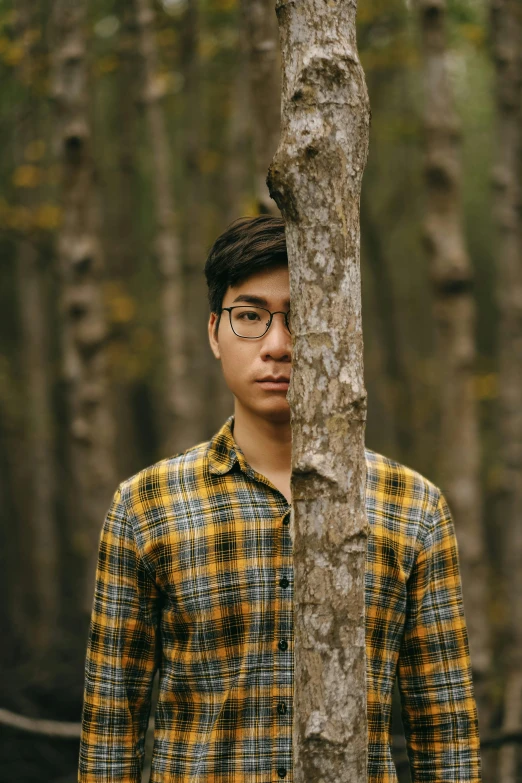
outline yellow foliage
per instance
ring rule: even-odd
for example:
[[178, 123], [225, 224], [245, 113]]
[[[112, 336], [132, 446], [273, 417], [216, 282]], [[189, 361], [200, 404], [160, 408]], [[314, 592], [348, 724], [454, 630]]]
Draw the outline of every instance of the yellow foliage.
[[43, 139], [39, 139], [30, 142], [26, 147], [24, 153], [25, 158], [32, 162], [40, 161], [45, 154], [46, 148], [46, 143]]
[[57, 229], [61, 223], [62, 211], [58, 205], [50, 203], [44, 203], [37, 207], [34, 216], [34, 226], [42, 230], [52, 231]]
[[210, 60], [219, 49], [217, 37], [211, 34], [205, 34], [200, 37], [199, 42], [198, 53], [203, 61]]
[[258, 203], [257, 199], [253, 198], [244, 198], [241, 203], [238, 214], [249, 216], [256, 216], [259, 214]]
[[110, 304], [111, 308], [111, 320], [116, 323], [127, 323], [134, 318], [136, 311], [135, 302], [128, 296], [124, 296], [122, 295], [111, 300]]
[[179, 73], [172, 71], [162, 71], [154, 75], [153, 82], [153, 92], [158, 95], [162, 96], [179, 92], [183, 85], [183, 78]]
[[231, 11], [236, 9], [237, 5], [237, 0], [213, 0], [212, 5], [212, 10], [222, 11], [226, 12]]
[[117, 56], [113, 55], [106, 55], [98, 60], [96, 64], [95, 69], [98, 75], [103, 75], [114, 71], [118, 68], [119, 64], [119, 60]]
[[369, 72], [378, 70], [383, 71], [399, 67], [403, 68], [414, 67], [419, 64], [419, 55], [417, 49], [413, 46], [411, 42], [405, 41], [404, 38], [398, 38], [382, 49], [367, 49], [361, 53], [361, 62], [365, 71]]
[[460, 29], [464, 37], [471, 43], [479, 47], [485, 43], [486, 32], [484, 28], [477, 24], [468, 23], [461, 25]]
[[135, 317], [136, 309], [135, 302], [128, 294], [120, 284], [114, 281], [108, 281], [104, 286], [104, 296], [109, 310], [111, 322], [123, 324], [130, 322]]
[[475, 395], [478, 400], [490, 400], [495, 399], [498, 395], [498, 377], [497, 373], [491, 372], [480, 375], [476, 375], [474, 378]]
[[15, 206], [9, 205], [5, 199], [0, 199], [0, 227], [7, 228], [19, 232], [26, 233], [34, 230], [53, 231], [59, 227], [61, 221], [62, 211], [57, 205], [50, 203], [43, 203], [33, 209], [26, 206]]
[[5, 27], [12, 27], [16, 22], [17, 17], [17, 13], [15, 9], [10, 10], [0, 14], [0, 28]]
[[156, 35], [157, 44], [161, 47], [167, 47], [176, 44], [177, 40], [177, 35], [174, 29], [169, 27], [158, 31]]
[[373, 23], [382, 16], [390, 13], [390, 0], [364, 0], [358, 4], [357, 23], [359, 25], [369, 24]]
[[18, 65], [22, 59], [24, 55], [24, 47], [18, 42], [8, 42], [8, 44], [4, 49], [2, 53], [2, 59], [7, 65], [14, 66]]
[[15, 187], [24, 188], [34, 188], [41, 184], [42, 180], [42, 172], [39, 167], [28, 164], [23, 164], [15, 169], [12, 176], [12, 182]]
[[198, 159], [199, 161], [200, 171], [205, 174], [214, 172], [219, 164], [220, 159], [220, 155], [216, 151], [210, 150], [202, 150], [199, 155]]

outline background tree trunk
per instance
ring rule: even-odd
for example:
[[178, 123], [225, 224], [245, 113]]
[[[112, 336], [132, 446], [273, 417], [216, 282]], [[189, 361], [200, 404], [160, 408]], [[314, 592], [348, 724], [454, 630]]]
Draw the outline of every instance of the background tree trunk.
[[212, 410], [208, 397], [212, 376], [212, 365], [215, 360], [211, 351], [207, 335], [208, 310], [203, 270], [207, 251], [203, 238], [205, 233], [206, 215], [201, 206], [205, 185], [200, 164], [204, 153], [204, 105], [201, 74], [202, 67], [200, 55], [201, 25], [199, 0], [187, 0], [183, 29], [184, 34], [183, 49], [183, 69], [185, 80], [185, 147], [184, 151], [185, 173], [184, 198], [187, 206], [184, 212], [184, 228], [186, 255], [185, 271], [187, 282], [187, 293], [184, 310], [186, 318], [190, 385], [185, 389], [190, 402], [191, 445], [209, 436], [214, 424]]
[[291, 532], [294, 536], [295, 609], [295, 666], [293, 760], [295, 783], [319, 779], [325, 783], [360, 783], [366, 779], [367, 749], [364, 594], [364, 577], [368, 527], [365, 510], [365, 466], [364, 441], [366, 405], [362, 360], [363, 352], [361, 313], [359, 202], [362, 176], [368, 152], [369, 104], [364, 77], [358, 58], [355, 26], [356, 4], [345, 0], [334, 5], [312, 0], [296, 3], [278, 0], [276, 7], [281, 35], [283, 98], [281, 141], [268, 175], [269, 190], [285, 218], [293, 317], [293, 369], [288, 397], [292, 420], [292, 509]]
[[88, 615], [91, 611], [93, 584], [100, 530], [116, 481], [113, 447], [113, 423], [108, 402], [106, 349], [108, 333], [102, 290], [103, 260], [99, 238], [88, 104], [88, 77], [85, 32], [86, 3], [56, 0], [53, 10], [54, 47], [52, 93], [56, 110], [56, 142], [62, 169], [63, 218], [58, 237], [58, 271], [61, 283], [61, 307], [63, 347], [63, 372], [67, 390], [69, 417], [69, 447], [71, 470], [69, 511], [73, 538], [78, 552], [85, 560], [84, 607]]
[[383, 356], [380, 396], [386, 415], [383, 425], [390, 433], [390, 453], [410, 465], [414, 463], [412, 442], [414, 430], [412, 422], [413, 403], [407, 365], [407, 350], [400, 327], [390, 270], [390, 261], [387, 257], [386, 246], [386, 239], [373, 216], [370, 199], [363, 186], [361, 197], [360, 215], [363, 252], [366, 248], [367, 266], [371, 271], [375, 293], [375, 316], [378, 327]]
[[[115, 130], [110, 159], [114, 161], [114, 177], [102, 179], [106, 185], [103, 201], [112, 205], [112, 221], [104, 220], [104, 254], [107, 260], [107, 274], [109, 288], [123, 307], [116, 306], [115, 341], [127, 355], [132, 354], [133, 323], [136, 316], [134, 283], [141, 259], [148, 258], [148, 247], [143, 240], [136, 217], [142, 209], [144, 187], [138, 176], [139, 146], [142, 136], [138, 131], [141, 127], [140, 117], [141, 61], [139, 50], [136, 13], [132, 3], [127, 0], [117, 0], [114, 9], [119, 24], [115, 44], [118, 66], [115, 76], [116, 97], [112, 114]], [[118, 476], [132, 475], [143, 460], [135, 424], [144, 420], [141, 411], [137, 411], [135, 402], [143, 383], [132, 371], [127, 373], [111, 372], [110, 378], [112, 400], [118, 403], [113, 405], [114, 426], [117, 433], [118, 447], [116, 451]], [[112, 191], [106, 186], [110, 182]]]
[[266, 184], [266, 175], [267, 169], [277, 148], [280, 134], [280, 62], [278, 40], [278, 29], [273, 0], [242, 0], [241, 8], [246, 36], [247, 51], [250, 119], [253, 139], [255, 174], [255, 190], [258, 213], [279, 215], [279, 211], [274, 201], [270, 198]]
[[[50, 337], [49, 333], [50, 315], [47, 309], [46, 278], [42, 253], [35, 233], [29, 230], [18, 239], [17, 274], [17, 287], [23, 346], [22, 359], [25, 380], [26, 444], [29, 459], [27, 504], [31, 533], [31, 545], [30, 552], [33, 575], [31, 582], [31, 602], [35, 610], [33, 617], [33, 631], [30, 635], [31, 651], [40, 658], [49, 653], [59, 613], [58, 542], [57, 538], [55, 494], [56, 486], [56, 470], [54, 432], [52, 417], [52, 393]], [[18, 72], [25, 99], [22, 105], [23, 115], [20, 119], [17, 139], [19, 167], [27, 165], [25, 155], [30, 145], [38, 141], [39, 120], [38, 111], [39, 103], [32, 89], [34, 65], [34, 4], [25, 0], [19, 0], [16, 4], [17, 33], [24, 45]], [[19, 188], [19, 202], [29, 209], [35, 209], [38, 189]]]
[[475, 688], [481, 728], [486, 729], [490, 722], [490, 702], [491, 642], [487, 611], [489, 602], [488, 573], [482, 515], [482, 499], [480, 485], [480, 445], [474, 379], [476, 353], [475, 344], [475, 304], [473, 294], [473, 272], [466, 247], [461, 200], [461, 142], [460, 123], [455, 111], [448, 70], [446, 44], [446, 0], [419, 0], [421, 42], [424, 64], [424, 118], [425, 156], [424, 171], [427, 193], [424, 239], [429, 261], [434, 300], [437, 364], [440, 380], [440, 416], [439, 481], [446, 494], [455, 518], [461, 566], [465, 608], [470, 642]]
[[[493, 53], [496, 69], [497, 136], [495, 144], [496, 158], [493, 172], [494, 202], [497, 233], [497, 298], [500, 318], [499, 331], [499, 369], [498, 426], [500, 446], [501, 476], [498, 522], [503, 534], [504, 601], [507, 607], [507, 630], [503, 661], [506, 670], [503, 725], [506, 731], [522, 725], [522, 414], [522, 109], [522, 9], [518, 0], [491, 0], [491, 18]], [[500, 783], [516, 783], [519, 779], [521, 759], [520, 745], [507, 745], [501, 750], [498, 777]]]
[[[219, 225], [216, 229], [216, 235], [237, 218], [245, 213], [249, 188], [249, 155], [251, 136], [251, 126], [249, 120], [248, 85], [245, 76], [248, 67], [247, 58], [246, 33], [244, 29], [243, 15], [241, 15], [241, 23], [238, 30], [237, 61], [235, 74], [229, 99], [230, 107], [227, 118], [226, 143], [222, 176], [216, 177], [216, 189], [213, 199], [218, 211]], [[233, 411], [233, 396], [225, 383], [220, 361], [214, 359], [211, 364], [212, 384], [214, 390], [215, 430]], [[265, 169], [265, 177], [269, 162], [267, 161]]]
[[161, 447], [166, 457], [192, 446], [191, 419], [191, 400], [187, 392], [189, 380], [185, 325], [187, 321], [183, 291], [184, 285], [179, 243], [174, 223], [174, 207], [171, 192], [172, 185], [170, 148], [161, 101], [162, 89], [158, 71], [158, 58], [155, 41], [154, 14], [150, 0], [136, 0], [136, 8], [144, 76], [144, 87], [143, 96], [146, 110], [153, 161], [154, 192], [156, 221], [156, 252], [161, 278], [161, 322], [165, 355], [165, 369], [166, 413], [164, 425], [165, 435]]

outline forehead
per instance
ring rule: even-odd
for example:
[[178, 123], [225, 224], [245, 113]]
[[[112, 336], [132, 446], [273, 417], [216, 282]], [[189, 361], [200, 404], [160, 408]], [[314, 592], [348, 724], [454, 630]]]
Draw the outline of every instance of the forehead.
[[225, 297], [228, 304], [241, 301], [263, 306], [277, 303], [289, 306], [290, 302], [289, 279], [288, 267], [285, 265], [266, 269], [251, 275], [240, 283], [228, 287]]

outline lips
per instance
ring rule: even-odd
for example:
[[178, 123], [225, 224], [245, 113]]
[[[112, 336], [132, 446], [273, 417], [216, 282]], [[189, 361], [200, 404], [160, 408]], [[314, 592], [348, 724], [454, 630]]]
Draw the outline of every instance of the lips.
[[286, 393], [289, 388], [289, 379], [284, 376], [280, 376], [274, 377], [275, 376], [270, 376], [263, 379], [259, 379], [257, 382], [265, 391], [275, 391], [279, 392], [283, 391]]

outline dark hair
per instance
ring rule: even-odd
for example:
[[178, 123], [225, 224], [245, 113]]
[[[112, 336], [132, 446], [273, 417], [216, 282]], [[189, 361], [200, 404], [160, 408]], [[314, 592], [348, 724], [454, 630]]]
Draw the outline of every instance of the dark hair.
[[209, 251], [204, 270], [208, 288], [208, 299], [211, 312], [216, 312], [219, 316], [215, 326], [217, 331], [223, 299], [228, 287], [236, 285], [255, 273], [269, 267], [288, 263], [285, 234], [285, 226], [283, 218], [267, 215], [260, 215], [255, 217], [245, 216], [234, 220], [216, 240]]

